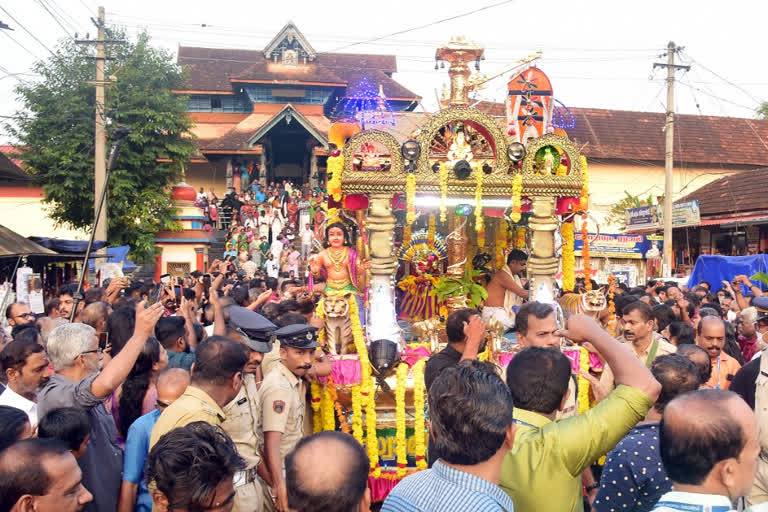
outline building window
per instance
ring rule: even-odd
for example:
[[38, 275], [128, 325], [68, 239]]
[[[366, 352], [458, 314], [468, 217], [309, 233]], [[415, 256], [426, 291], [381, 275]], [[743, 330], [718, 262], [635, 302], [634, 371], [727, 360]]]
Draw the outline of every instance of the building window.
[[195, 112], [224, 112], [247, 113], [252, 111], [252, 104], [244, 94], [236, 95], [193, 95], [188, 98], [188, 111]]
[[219, 96], [215, 96], [211, 97], [211, 109], [215, 111], [221, 111], [222, 105], [222, 98]]

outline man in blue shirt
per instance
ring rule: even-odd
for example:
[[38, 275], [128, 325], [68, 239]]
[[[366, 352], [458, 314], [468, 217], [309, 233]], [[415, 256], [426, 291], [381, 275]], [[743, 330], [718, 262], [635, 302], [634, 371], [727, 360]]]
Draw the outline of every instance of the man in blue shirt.
[[681, 394], [698, 389], [701, 384], [697, 366], [683, 356], [675, 354], [658, 356], [652, 363], [651, 372], [656, 380], [662, 385], [661, 392], [653, 407], [647, 414], [645, 419], [628, 433], [607, 456], [598, 493], [593, 504], [593, 511], [598, 512], [624, 511], [631, 512], [649, 512], [661, 496], [671, 490], [672, 484], [663, 466], [659, 447], [659, 422], [665, 407], [672, 399]]
[[126, 443], [123, 470], [123, 478], [118, 508], [118, 512], [152, 512], [152, 498], [148, 491], [144, 475], [145, 465], [149, 450], [150, 436], [157, 420], [164, 409], [183, 394], [190, 381], [190, 375], [186, 370], [179, 368], [170, 368], [161, 373], [157, 379], [157, 396], [156, 409], [138, 418], [129, 428]]
[[406, 477], [392, 490], [383, 505], [382, 512], [446, 512], [461, 511], [484, 512], [513, 512], [513, 502], [498, 485], [502, 463], [514, 440], [513, 406], [511, 393], [496, 372], [492, 364], [470, 360], [443, 369], [429, 389], [429, 401], [430, 433], [440, 457], [433, 467]]

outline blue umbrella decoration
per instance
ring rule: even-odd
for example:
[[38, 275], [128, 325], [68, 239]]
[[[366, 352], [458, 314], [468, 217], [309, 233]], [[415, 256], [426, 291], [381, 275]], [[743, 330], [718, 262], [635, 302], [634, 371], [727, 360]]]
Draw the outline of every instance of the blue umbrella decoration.
[[566, 129], [564, 130], [575, 128], [576, 122], [575, 117], [571, 111], [563, 103], [556, 99], [553, 100], [558, 104], [554, 107], [552, 119], [552, 125], [557, 128]]
[[337, 120], [357, 120], [363, 130], [368, 125], [387, 125], [394, 126], [396, 123], [393, 111], [383, 92], [383, 87], [379, 85], [378, 93], [371, 85], [366, 77], [362, 77], [353, 87], [349, 88], [348, 93], [337, 105], [333, 111], [331, 117]]

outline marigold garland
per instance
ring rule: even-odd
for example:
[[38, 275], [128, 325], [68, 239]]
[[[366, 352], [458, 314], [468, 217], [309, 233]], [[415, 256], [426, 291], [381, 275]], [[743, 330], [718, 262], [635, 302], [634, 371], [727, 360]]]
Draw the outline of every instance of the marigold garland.
[[580, 207], [581, 211], [586, 211], [588, 207], [589, 195], [589, 175], [587, 161], [586, 157], [582, 155], [580, 158], [581, 167], [583, 183], [580, 198]]
[[430, 248], [434, 248], [435, 239], [436, 221], [434, 214], [430, 214], [428, 220], [428, 234], [427, 238], [428, 244]]
[[334, 200], [341, 201], [342, 195], [342, 189], [341, 187], [344, 161], [343, 156], [329, 156], [327, 159], [327, 173], [332, 177], [328, 180], [327, 191], [329, 195], [333, 196]]
[[523, 184], [522, 174], [518, 173], [513, 177], [512, 192], [512, 211], [510, 217], [511, 220], [515, 223], [519, 222], [521, 218], [522, 208], [521, 198], [522, 190], [522, 182]]
[[358, 305], [355, 297], [353, 296], [348, 299], [352, 335], [355, 348], [359, 358], [361, 369], [362, 387], [367, 391], [362, 392], [362, 396], [363, 404], [367, 403], [371, 386], [371, 368], [364, 336], [360, 319]]
[[406, 179], [406, 224], [411, 225], [415, 220], [415, 205], [416, 183], [416, 177], [415, 173], [408, 173]]
[[[315, 314], [323, 322], [323, 327], [325, 324], [324, 298], [321, 297], [318, 302], [316, 307]], [[325, 346], [325, 337], [326, 331], [324, 327], [318, 331], [317, 336], [319, 346]]]
[[608, 303], [609, 315], [607, 327], [610, 334], [614, 337], [616, 336], [617, 319], [615, 311], [615, 301], [616, 277], [612, 274], [608, 276], [608, 283], [609, 283], [607, 296], [608, 298]]
[[322, 418], [322, 430], [335, 430], [335, 426], [334, 405], [330, 389], [330, 386], [326, 385], [322, 396], [320, 409]]
[[525, 246], [525, 236], [526, 232], [525, 228], [521, 227], [516, 227], [513, 242], [513, 247], [517, 249], [523, 249]]
[[396, 404], [396, 434], [395, 447], [397, 467], [397, 475], [401, 478], [405, 476], [407, 469], [407, 450], [406, 431], [405, 408], [405, 395], [406, 381], [409, 368], [406, 363], [401, 363], [396, 369], [397, 385], [395, 394]]
[[505, 252], [507, 245], [507, 233], [506, 222], [502, 220], [499, 224], [498, 228], [496, 232], [496, 253], [495, 264], [496, 268], [501, 268], [505, 263]]
[[322, 419], [320, 411], [322, 390], [320, 385], [316, 382], [311, 382], [311, 405], [313, 412], [313, 433], [319, 433], [322, 429]]
[[583, 269], [586, 291], [592, 291], [592, 286], [591, 282], [592, 276], [590, 261], [590, 252], [588, 236], [587, 221], [587, 216], [583, 213], [582, 218], [581, 232], [582, 238], [582, 253]]
[[427, 468], [426, 452], [425, 413], [425, 403], [424, 394], [425, 390], [424, 373], [426, 359], [421, 359], [414, 364], [412, 370], [414, 382], [413, 386], [414, 400], [414, 428], [415, 458], [417, 469], [422, 470]]
[[588, 410], [590, 406], [589, 393], [589, 381], [580, 373], [583, 372], [589, 371], [589, 353], [585, 347], [579, 347], [579, 373], [577, 377], [578, 386], [577, 407], [580, 414]]
[[440, 199], [440, 222], [446, 222], [446, 202], [448, 183], [448, 173], [447, 168], [444, 162], [441, 162], [439, 169], [439, 176], [441, 196]]
[[361, 385], [354, 385], [351, 390], [352, 412], [352, 433], [354, 438], [362, 445], [363, 443], [362, 408]]
[[563, 222], [561, 228], [561, 236], [563, 240], [562, 253], [562, 276], [563, 290], [566, 292], [573, 292], [575, 285], [575, 275], [574, 226], [572, 222]]
[[483, 217], [482, 200], [482, 196], [483, 178], [484, 174], [481, 169], [475, 169], [475, 179], [476, 183], [475, 192], [475, 227], [477, 235], [477, 243], [478, 247], [484, 247], [485, 243], [485, 229]]
[[411, 226], [407, 224], [407, 225], [404, 226], [403, 233], [403, 246], [407, 246], [410, 244], [412, 233]]
[[379, 446], [376, 428], [376, 413], [374, 396], [375, 390], [372, 380], [368, 389], [371, 398], [367, 401], [366, 410], [366, 449], [370, 464], [370, 476], [377, 478], [382, 474], [379, 462]]

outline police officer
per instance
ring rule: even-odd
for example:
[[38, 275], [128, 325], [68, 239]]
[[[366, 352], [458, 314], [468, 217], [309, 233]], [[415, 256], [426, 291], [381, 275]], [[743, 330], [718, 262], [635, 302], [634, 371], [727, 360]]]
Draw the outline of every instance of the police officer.
[[316, 346], [316, 328], [305, 324], [296, 324], [286, 326], [276, 331], [275, 335], [280, 344], [280, 354], [281, 360], [265, 378], [259, 393], [262, 416], [262, 426], [265, 437], [265, 455], [272, 482], [272, 489], [278, 511], [288, 511], [287, 494], [284, 475], [284, 459], [303, 436], [304, 417], [306, 404], [306, 390], [303, 378], [312, 366], [314, 350]]
[[243, 385], [236, 398], [222, 408], [227, 417], [221, 426], [236, 445], [238, 452], [246, 461], [248, 468], [235, 474], [234, 483], [236, 492], [235, 503], [240, 511], [273, 511], [274, 507], [268, 485], [271, 481], [262, 456], [263, 435], [261, 427], [261, 411], [258, 395], [258, 379], [260, 365], [264, 355], [272, 349], [274, 332], [278, 327], [261, 315], [246, 308], [231, 305], [229, 312], [228, 337], [243, 344], [249, 357], [243, 372]]

